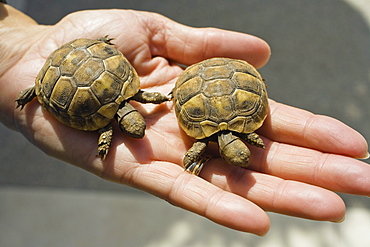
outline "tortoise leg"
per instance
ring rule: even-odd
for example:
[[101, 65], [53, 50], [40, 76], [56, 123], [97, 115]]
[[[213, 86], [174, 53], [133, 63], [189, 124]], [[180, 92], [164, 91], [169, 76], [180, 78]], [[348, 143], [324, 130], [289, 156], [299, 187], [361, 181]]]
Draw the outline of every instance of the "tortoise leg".
[[146, 92], [142, 90], [138, 90], [140, 91], [130, 99], [143, 103], [149, 103], [158, 104], [171, 100], [171, 98], [170, 96], [166, 96], [158, 92]]
[[21, 106], [21, 111], [27, 103], [33, 100], [36, 96], [35, 87], [32, 87], [21, 91], [18, 96], [18, 98], [14, 101], [16, 101], [18, 105], [15, 107], [17, 108]]
[[145, 132], [146, 124], [143, 117], [141, 115], [136, 109], [127, 102], [124, 102], [121, 106], [119, 110], [117, 111], [116, 118], [119, 124], [120, 129], [125, 133], [131, 137], [140, 139], [144, 137]]
[[248, 134], [239, 134], [239, 137], [248, 143], [257, 147], [265, 149], [264, 143], [262, 139], [257, 135], [259, 134], [254, 133], [250, 133]]
[[206, 162], [201, 162], [202, 158], [202, 155], [206, 149], [206, 148], [208, 144], [208, 140], [199, 140], [193, 144], [193, 145], [186, 153], [183, 160], [183, 164], [185, 168], [185, 170], [190, 172], [191, 173], [197, 174], [196, 170], [199, 169], [199, 165], [201, 165], [205, 163]]
[[247, 167], [249, 165], [250, 151], [244, 142], [237, 136], [233, 135], [233, 133], [228, 131], [226, 132], [221, 132], [218, 136], [219, 151], [222, 158], [228, 163], [232, 165], [243, 167]]
[[100, 136], [98, 142], [98, 153], [97, 157], [100, 157], [103, 161], [108, 153], [108, 152], [111, 145], [113, 133], [113, 130], [111, 125], [109, 125], [99, 130]]

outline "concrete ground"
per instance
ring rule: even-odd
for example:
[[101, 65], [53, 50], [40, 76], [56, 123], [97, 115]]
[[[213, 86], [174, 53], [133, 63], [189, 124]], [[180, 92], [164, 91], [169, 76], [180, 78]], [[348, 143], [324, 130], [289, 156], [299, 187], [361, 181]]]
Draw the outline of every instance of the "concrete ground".
[[[370, 199], [365, 197], [342, 195], [348, 207], [346, 220], [339, 224], [310, 221], [270, 213], [272, 224], [269, 234], [262, 238], [224, 228], [196, 215], [175, 207], [159, 199], [138, 190], [105, 181], [82, 170], [49, 157], [34, 147], [22, 136], [0, 125], [0, 247], [81, 246], [221, 246], [285, 247], [296, 246], [324, 247], [328, 246], [345, 247], [355, 247], [370, 246]], [[203, 27], [210, 26], [254, 34], [266, 40], [272, 47], [271, 61], [260, 71], [267, 80], [270, 98], [284, 103], [337, 118], [356, 129], [370, 141], [370, 100], [368, 96], [370, 92], [370, 5], [368, 0], [282, 0], [278, 1], [268, 0], [198, 1], [140, 0], [130, 1], [112, 0], [108, 1], [86, 0], [43, 1], [39, 0], [7, 0], [10, 4], [25, 12], [42, 24], [53, 24], [69, 13], [77, 10], [103, 8], [126, 8], [158, 12], [186, 25]]]

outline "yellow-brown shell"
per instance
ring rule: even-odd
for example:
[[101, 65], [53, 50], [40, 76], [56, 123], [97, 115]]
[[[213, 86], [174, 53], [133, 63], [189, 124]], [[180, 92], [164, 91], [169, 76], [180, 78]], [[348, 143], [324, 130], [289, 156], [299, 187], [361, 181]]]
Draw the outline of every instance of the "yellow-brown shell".
[[203, 139], [223, 130], [228, 130], [240, 133], [252, 133], [262, 125], [268, 113], [268, 98], [265, 85], [261, 76], [255, 68], [245, 61], [225, 58], [212, 58], [190, 66], [183, 72], [177, 81], [173, 92], [173, 96], [175, 104], [175, 112], [181, 127], [188, 135], [197, 139]]
[[114, 117], [121, 103], [136, 94], [139, 90], [140, 84], [138, 75], [126, 58], [106, 40], [77, 39], [62, 46], [50, 55], [36, 78], [36, 94], [40, 103], [56, 118], [63, 123], [76, 129], [92, 131], [102, 128], [109, 124]]

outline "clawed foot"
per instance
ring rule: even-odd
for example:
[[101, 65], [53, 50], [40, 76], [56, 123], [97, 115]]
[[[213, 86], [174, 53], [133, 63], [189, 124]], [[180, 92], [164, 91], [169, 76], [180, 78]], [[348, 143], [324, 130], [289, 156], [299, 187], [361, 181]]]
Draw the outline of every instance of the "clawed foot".
[[17, 108], [21, 107], [21, 111], [23, 109], [26, 104], [33, 100], [34, 97], [36, 97], [35, 89], [36, 88], [32, 87], [21, 91], [19, 94], [18, 98], [15, 100], [17, 103], [16, 109]]

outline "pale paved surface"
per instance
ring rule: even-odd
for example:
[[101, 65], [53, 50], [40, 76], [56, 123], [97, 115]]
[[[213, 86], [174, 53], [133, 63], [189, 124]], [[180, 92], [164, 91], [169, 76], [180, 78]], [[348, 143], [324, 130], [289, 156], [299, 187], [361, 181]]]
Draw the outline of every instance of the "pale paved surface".
[[[264, 247], [297, 246], [301, 247], [352, 246], [357, 247], [370, 246], [370, 199], [363, 197], [343, 195], [348, 208], [345, 222], [340, 224], [317, 222], [270, 214], [272, 223], [270, 233], [263, 238], [226, 229], [196, 215], [174, 207], [161, 200], [134, 189], [104, 181], [86, 172], [48, 157], [32, 146], [20, 135], [0, 126], [0, 247], [17, 246], [23, 247], [38, 246], [251, 246]], [[370, 141], [370, 70], [370, 5], [368, 0], [282, 1], [265, 0], [201, 1], [194, 0], [181, 2], [168, 0], [152, 1], [92, 0], [88, 1], [68, 0], [60, 1], [22, 0], [8, 2], [24, 11], [41, 23], [52, 24], [71, 11], [96, 8], [128, 8], [159, 12], [179, 22], [193, 26], [214, 26], [254, 34], [268, 41], [272, 48], [272, 59], [261, 71], [268, 84], [270, 97], [281, 102], [338, 118], [356, 129]]]

